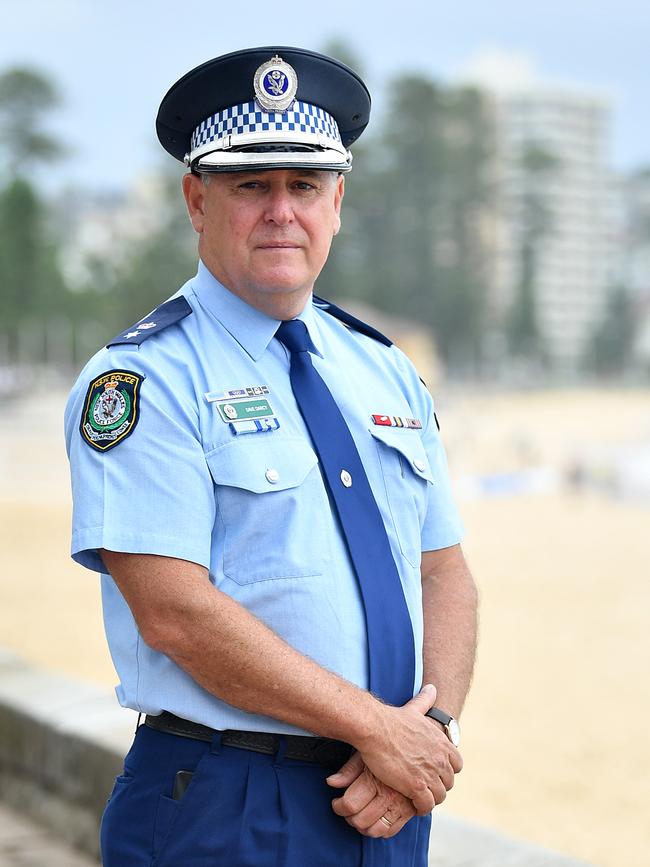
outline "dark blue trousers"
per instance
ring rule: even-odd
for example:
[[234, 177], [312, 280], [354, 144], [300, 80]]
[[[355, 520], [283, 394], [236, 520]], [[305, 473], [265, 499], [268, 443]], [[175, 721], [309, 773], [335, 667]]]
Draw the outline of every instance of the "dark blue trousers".
[[[389, 840], [364, 838], [331, 810], [331, 799], [341, 793], [328, 787], [324, 778], [336, 769], [283, 757], [284, 743], [275, 757], [221, 745], [218, 734], [210, 744], [140, 727], [125, 761], [124, 773], [117, 778], [101, 824], [101, 848], [104, 867], [426, 867], [430, 817], [412, 819], [399, 834]], [[193, 771], [191, 784], [179, 801], [172, 798], [174, 779], [179, 770]]]

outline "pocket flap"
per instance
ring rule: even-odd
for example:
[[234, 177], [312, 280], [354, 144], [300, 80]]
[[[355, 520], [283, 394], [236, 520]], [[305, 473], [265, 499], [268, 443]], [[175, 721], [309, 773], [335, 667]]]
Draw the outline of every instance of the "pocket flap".
[[415, 430], [404, 428], [397, 428], [385, 426], [376, 426], [369, 429], [370, 434], [377, 440], [386, 446], [398, 452], [405, 460], [401, 463], [406, 463], [415, 475], [433, 484], [434, 480], [427, 455], [420, 437]]
[[318, 457], [309, 444], [302, 438], [276, 435], [274, 431], [242, 437], [238, 437], [206, 454], [206, 460], [215, 484], [240, 488], [256, 493], [262, 493], [288, 489], [299, 486], [318, 462]]

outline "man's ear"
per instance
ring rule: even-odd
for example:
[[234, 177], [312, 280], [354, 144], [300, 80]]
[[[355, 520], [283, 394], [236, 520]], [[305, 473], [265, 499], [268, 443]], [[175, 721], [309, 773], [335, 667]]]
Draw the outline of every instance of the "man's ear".
[[193, 227], [197, 233], [201, 234], [203, 230], [205, 213], [205, 197], [207, 188], [199, 175], [189, 172], [182, 177], [182, 188], [189, 217]]
[[341, 221], [340, 217], [342, 200], [343, 200], [345, 189], [345, 179], [343, 174], [339, 174], [336, 179], [336, 186], [334, 204], [336, 219], [335, 219], [333, 235], [337, 235], [341, 227]]

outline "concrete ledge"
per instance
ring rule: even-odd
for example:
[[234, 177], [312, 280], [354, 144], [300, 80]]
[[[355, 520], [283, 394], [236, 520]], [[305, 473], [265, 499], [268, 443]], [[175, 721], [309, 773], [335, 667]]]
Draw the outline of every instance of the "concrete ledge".
[[434, 815], [429, 856], [430, 867], [591, 867], [587, 863], [507, 836], [491, 829], [472, 824], [443, 814]]
[[[0, 791], [2, 800], [28, 815], [74, 846], [97, 857], [99, 822], [115, 776], [121, 772], [123, 758], [133, 739], [137, 714], [120, 708], [113, 694], [96, 686], [39, 670], [0, 648]], [[511, 839], [498, 833], [437, 813], [434, 817], [430, 862], [434, 867], [589, 867], [585, 863]]]
[[26, 818], [24, 814], [20, 814], [0, 802], [0, 867], [97, 867], [98, 861], [94, 858], [75, 849], [56, 837], [33, 820]]
[[123, 757], [132, 739], [137, 715], [120, 708], [114, 696], [98, 687], [30, 667], [14, 656], [0, 650], [0, 789], [2, 800], [32, 817], [78, 848], [94, 855], [98, 854], [98, 824], [115, 776], [120, 773]]

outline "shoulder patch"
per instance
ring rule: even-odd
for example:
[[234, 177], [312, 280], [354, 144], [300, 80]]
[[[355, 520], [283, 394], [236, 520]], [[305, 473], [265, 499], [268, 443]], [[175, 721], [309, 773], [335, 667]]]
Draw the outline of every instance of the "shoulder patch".
[[106, 347], [111, 347], [116, 345], [141, 344], [149, 337], [160, 332], [169, 326], [178, 322], [193, 312], [189, 303], [183, 295], [162, 304], [149, 314], [141, 321], [109, 342]]
[[373, 327], [333, 304], [315, 295], [313, 297], [314, 304], [320, 309], [332, 315], [353, 329], [382, 343], [387, 346], [392, 346], [393, 342], [387, 337]]
[[140, 386], [144, 379], [142, 375], [131, 371], [119, 370], [110, 370], [93, 380], [89, 385], [83, 407], [79, 430], [82, 438], [89, 446], [98, 451], [105, 452], [120, 443], [132, 433], [136, 426], [139, 418]]

